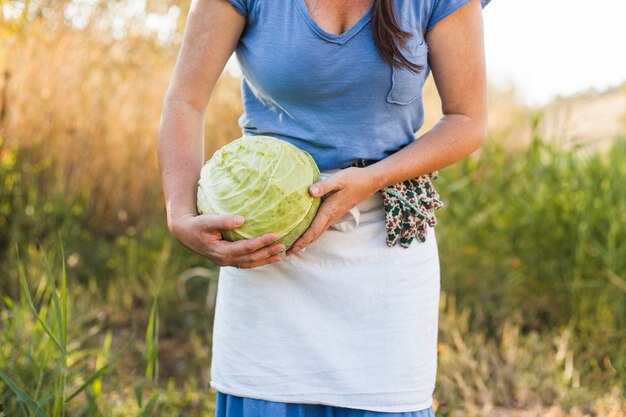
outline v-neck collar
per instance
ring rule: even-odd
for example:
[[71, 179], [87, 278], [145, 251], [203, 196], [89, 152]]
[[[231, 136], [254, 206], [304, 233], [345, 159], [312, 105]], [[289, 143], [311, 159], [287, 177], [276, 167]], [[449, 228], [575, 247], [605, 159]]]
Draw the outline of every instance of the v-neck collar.
[[320, 27], [313, 18], [308, 9], [305, 0], [295, 0], [301, 14], [307, 23], [320, 37], [329, 42], [342, 45], [348, 41], [358, 33], [371, 19], [373, 11], [373, 5], [371, 5], [361, 18], [356, 23], [343, 33], [339, 34], [330, 33]]

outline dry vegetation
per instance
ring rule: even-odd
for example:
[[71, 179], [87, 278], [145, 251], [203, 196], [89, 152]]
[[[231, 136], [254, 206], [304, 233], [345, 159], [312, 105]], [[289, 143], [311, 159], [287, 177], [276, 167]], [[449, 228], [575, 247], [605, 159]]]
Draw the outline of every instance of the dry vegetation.
[[[156, 150], [156, 141], [162, 102], [176, 57], [178, 37], [168, 44], [135, 32], [116, 40], [91, 22], [84, 30], [75, 30], [58, 17], [69, 1], [30, 2], [39, 18], [0, 22], [0, 269], [0, 338], [0, 367], [29, 389], [47, 375], [56, 375], [54, 346], [33, 317], [19, 288], [15, 245], [19, 244], [38, 308], [54, 310], [41, 254], [56, 254], [55, 275], [61, 262], [68, 264], [70, 326], [67, 340], [77, 358], [66, 378], [76, 386], [83, 382], [105, 354], [106, 331], [112, 332], [112, 353], [120, 349], [119, 365], [88, 387], [66, 415], [103, 415], [97, 408], [112, 407], [109, 415], [128, 416], [149, 410], [149, 396], [142, 402], [132, 402], [140, 385], [159, 395], [152, 415], [209, 415], [213, 402], [208, 390], [212, 311], [204, 306], [205, 280], [189, 281], [187, 292], [176, 278], [189, 268], [202, 266], [197, 275], [213, 280], [216, 268], [172, 242], [165, 228]], [[625, 222], [619, 185], [624, 173], [618, 161], [626, 152], [616, 146], [608, 158], [589, 159], [588, 166], [604, 178], [577, 172], [575, 156], [541, 150], [534, 138], [544, 136], [568, 143], [586, 138], [606, 142], [624, 134], [623, 90], [608, 93], [614, 118], [602, 122], [603, 131], [593, 137], [594, 125], [581, 128], [569, 122], [605, 114], [601, 95], [552, 105], [544, 109], [530, 109], [517, 102], [514, 91], [490, 91], [489, 147], [465, 163], [442, 172], [441, 191], [452, 203], [441, 217], [442, 251], [450, 255], [443, 269], [446, 276], [441, 304], [440, 361], [436, 408], [440, 416], [625, 416], [626, 349], [616, 350], [626, 339], [617, 309], [625, 309], [624, 258], [626, 253]], [[205, 121], [205, 159], [222, 144], [241, 135], [236, 121], [240, 113], [239, 80], [225, 73], [216, 87]], [[159, 295], [160, 319], [159, 346], [160, 380], [147, 372], [156, 359], [147, 359], [150, 338], [144, 338], [154, 296]], [[28, 415], [10, 390], [0, 379], [0, 416]], [[439, 104], [432, 83], [425, 94], [428, 128], [437, 120]], [[65, 259], [58, 259], [56, 232], [61, 231], [67, 250]], [[543, 176], [551, 181], [537, 190], [527, 185]], [[170, 2], [147, 2], [156, 10], [168, 10]], [[187, 5], [182, 8], [178, 31], [182, 30]], [[44, 320], [55, 321], [52, 312]], [[584, 206], [587, 216], [578, 216]], [[566, 244], [579, 241], [572, 249]]]
[[[16, 142], [30, 153], [34, 161], [55, 164], [57, 177], [46, 181], [46, 185], [64, 193], [89, 195], [89, 213], [108, 231], [115, 232], [119, 226], [134, 223], [160, 199], [154, 194], [159, 178], [155, 146], [163, 96], [168, 84], [175, 58], [141, 38], [113, 42], [91, 32], [77, 32], [64, 27], [56, 32], [31, 33], [13, 41], [3, 53], [11, 58], [4, 61], [3, 107], [6, 114], [2, 121], [2, 134], [7, 140]], [[217, 87], [210, 108], [206, 128], [207, 155], [211, 154], [218, 146], [240, 134], [236, 122], [241, 106], [237, 93], [238, 81], [225, 74]]]

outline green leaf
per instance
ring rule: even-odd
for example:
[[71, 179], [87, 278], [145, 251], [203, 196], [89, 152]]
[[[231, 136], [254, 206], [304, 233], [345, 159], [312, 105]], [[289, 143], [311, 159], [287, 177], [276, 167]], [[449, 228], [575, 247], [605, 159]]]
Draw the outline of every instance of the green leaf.
[[51, 287], [51, 295], [54, 307], [55, 315], [57, 326], [58, 333], [57, 337], [63, 346], [67, 346], [66, 333], [64, 332], [63, 321], [64, 310], [66, 306], [62, 304], [57, 291], [55, 280], [51, 267], [49, 260], [44, 251], [43, 254], [44, 260], [46, 267], [48, 282]]
[[141, 408], [143, 403], [143, 386], [139, 385], [137, 386], [136, 386], [134, 390], [135, 394], [135, 398], [138, 406], [139, 407]]
[[106, 372], [110, 369], [109, 365], [105, 365], [99, 369], [87, 378], [80, 387], [79, 387], [71, 394], [65, 399], [66, 403], [70, 401], [83, 391], [93, 382], [102, 376]]
[[62, 326], [65, 342], [67, 339], [67, 277], [66, 264], [65, 253], [60, 231], [58, 232], [61, 251], [62, 267], [62, 273], [61, 277], [62, 281], [61, 290], [61, 301], [63, 308]]
[[15, 394], [20, 401], [27, 406], [30, 411], [34, 413], [36, 417], [48, 417], [48, 416], [38, 403], [24, 391], [18, 387], [16, 383], [6, 374], [0, 370], [0, 377], [6, 384]]
[[159, 396], [158, 392], [154, 392], [151, 397], [149, 401], [146, 405], [142, 412], [140, 413], [138, 417], [150, 417], [153, 412], [157, 404], [157, 403]]
[[152, 303], [149, 319], [146, 331], [146, 335], [144, 353], [144, 357], [146, 361], [146, 378], [156, 382], [158, 377], [158, 336], [159, 328], [158, 305], [157, 298], [154, 296]]
[[19, 252], [17, 256], [18, 260], [18, 272], [22, 289], [27, 301], [36, 317], [41, 324], [44, 330], [57, 346], [63, 355], [66, 355], [66, 351], [65, 346], [61, 344], [61, 343], [47, 324], [41, 317], [38, 312], [34, 304], [30, 293], [22, 263], [19, 257]]
[[[109, 330], [105, 336], [101, 350], [98, 353], [96, 360], [96, 369], [101, 368], [108, 364], [109, 357], [111, 344], [112, 340], [112, 332]], [[101, 378], [98, 378], [93, 381], [92, 389], [94, 398], [98, 397], [101, 391]]]

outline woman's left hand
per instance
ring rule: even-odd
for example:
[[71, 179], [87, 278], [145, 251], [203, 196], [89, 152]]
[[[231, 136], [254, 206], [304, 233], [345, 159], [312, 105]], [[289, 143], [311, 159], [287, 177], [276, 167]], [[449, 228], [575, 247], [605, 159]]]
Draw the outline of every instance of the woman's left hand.
[[340, 218], [352, 208], [369, 197], [378, 190], [377, 185], [372, 176], [367, 174], [367, 168], [350, 167], [332, 174], [327, 178], [313, 184], [309, 187], [310, 194], [315, 197], [327, 196], [321, 204], [313, 221], [307, 230], [292, 246], [286, 253], [290, 256], [303, 249], [316, 240], [326, 231], [331, 224]]

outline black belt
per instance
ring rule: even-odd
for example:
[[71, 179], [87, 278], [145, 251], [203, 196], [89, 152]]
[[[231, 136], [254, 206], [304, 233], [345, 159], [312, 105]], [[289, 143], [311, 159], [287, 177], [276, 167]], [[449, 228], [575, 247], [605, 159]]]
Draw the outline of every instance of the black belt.
[[379, 162], [378, 160], [360, 159], [349, 166], [351, 167], [356, 167], [363, 168], [373, 164]]

